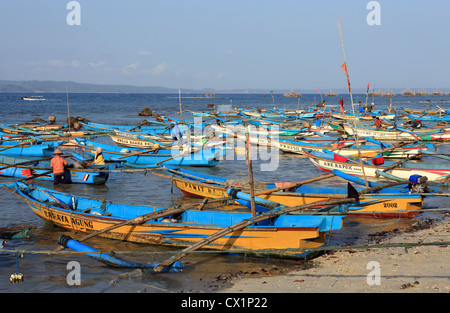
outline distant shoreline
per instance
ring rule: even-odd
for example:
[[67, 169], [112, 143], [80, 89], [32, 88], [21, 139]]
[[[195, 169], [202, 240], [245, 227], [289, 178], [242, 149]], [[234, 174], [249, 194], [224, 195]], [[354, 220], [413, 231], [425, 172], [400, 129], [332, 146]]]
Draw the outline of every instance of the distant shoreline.
[[[348, 90], [344, 88], [319, 88], [325, 92], [319, 94], [318, 89], [286, 88], [281, 89], [273, 88], [268, 89], [260, 88], [219, 89], [207, 88], [198, 89], [182, 88], [171, 88], [159, 86], [144, 86], [122, 85], [93, 84], [68, 81], [39, 81], [35, 80], [27, 81], [18, 81], [0, 80], [0, 93], [34, 93], [38, 94], [47, 93], [65, 93], [67, 89], [71, 93], [154, 93], [177, 94], [181, 91], [181, 94], [203, 94], [207, 93], [224, 94], [264, 94], [270, 97], [270, 91], [273, 90], [273, 94], [281, 95], [286, 93], [293, 92], [303, 94], [315, 94], [325, 96], [328, 90], [332, 90], [340, 95], [344, 95], [348, 94]], [[410, 90], [417, 90], [431, 92], [439, 90], [445, 94], [450, 91], [450, 87], [428, 88], [417, 87], [419, 88], [408, 88]], [[407, 88], [397, 88], [379, 87], [376, 91], [388, 90], [400, 96]], [[353, 88], [353, 94], [366, 94], [366, 89], [362, 88]]]

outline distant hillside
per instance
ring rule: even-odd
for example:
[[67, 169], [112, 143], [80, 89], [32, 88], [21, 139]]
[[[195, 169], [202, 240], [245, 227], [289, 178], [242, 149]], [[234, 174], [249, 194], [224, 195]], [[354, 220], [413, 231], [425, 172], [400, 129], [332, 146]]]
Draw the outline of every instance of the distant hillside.
[[[81, 83], [70, 81], [38, 81], [34, 80], [30, 81], [14, 81], [0, 80], [0, 92], [36, 93], [57, 93], [66, 92], [66, 87], [70, 93], [179, 93], [178, 89], [155, 86], [143, 86], [121, 85], [108, 85]], [[181, 88], [181, 93], [188, 94], [219, 93], [226, 94], [241, 94], [245, 93], [252, 94], [269, 94], [270, 90], [264, 89], [239, 89], [217, 90], [210, 88], [205, 88], [197, 90], [191, 89]], [[276, 89], [273, 93], [281, 94], [289, 92], [293, 90], [284, 90]], [[303, 89], [303, 93], [316, 93], [311, 90], [307, 92]]]
[[[81, 83], [70, 81], [16, 81], [0, 80], [0, 92], [14, 92], [27, 94], [34, 93], [65, 93], [67, 88], [70, 93], [179, 93], [178, 89], [155, 86], [143, 86], [121, 85], [108, 85]], [[206, 93], [227, 94], [269, 94], [271, 90], [258, 88], [216, 90], [212, 88], [205, 88], [197, 90], [191, 89], [181, 88], [181, 94], [202, 94]], [[290, 93], [293, 89], [276, 89], [273, 93], [278, 94]], [[306, 94], [309, 93], [317, 93], [317, 90], [295, 90], [293, 91]]]
[[51, 93], [66, 92], [66, 87], [70, 93], [173, 93], [178, 92], [178, 89], [174, 89], [156, 86], [150, 86], [146, 87], [142, 86], [114, 85], [105, 85], [80, 83], [69, 81], [12, 81], [0, 80], [0, 92], [40, 93], [45, 93], [43, 92]]
[[[180, 90], [173, 88], [169, 88], [158, 86], [143, 86], [121, 85], [108, 85], [81, 83], [70, 81], [16, 81], [0, 80], [0, 92], [13, 92], [26, 94], [37, 93], [65, 93], [67, 88], [70, 93], [166, 93], [177, 94]], [[229, 89], [216, 90], [212, 88], [205, 88], [197, 90], [191, 89], [181, 88], [181, 94], [196, 94], [200, 95], [205, 93], [228, 94], [263, 94], [270, 95], [270, 89], [255, 88]], [[298, 88], [294, 89], [274, 89], [274, 94], [285, 94], [293, 91], [297, 93], [306, 94], [317, 94], [317, 89], [307, 89]], [[391, 88], [390, 91], [395, 93], [399, 96], [407, 88]], [[353, 94], [365, 94], [367, 90], [360, 88], [353, 88]], [[348, 90], [335, 88], [333, 91], [342, 95], [348, 94]], [[425, 90], [431, 92], [437, 90], [430, 88], [423, 88], [420, 90]], [[441, 90], [446, 90], [449, 88], [438, 88]], [[321, 88], [324, 92], [328, 88]], [[386, 88], [379, 88], [382, 90], [386, 91]]]

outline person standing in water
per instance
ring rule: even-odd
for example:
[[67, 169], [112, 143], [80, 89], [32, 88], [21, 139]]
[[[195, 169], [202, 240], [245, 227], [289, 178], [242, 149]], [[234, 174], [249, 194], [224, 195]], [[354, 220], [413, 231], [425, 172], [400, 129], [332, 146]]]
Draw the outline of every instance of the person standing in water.
[[65, 167], [68, 166], [68, 163], [62, 155], [62, 154], [61, 150], [57, 149], [53, 152], [54, 156], [51, 161], [50, 166], [52, 167], [54, 179], [54, 185], [61, 184], [59, 183], [64, 184], [65, 182], [65, 176], [64, 178], [65, 172]]

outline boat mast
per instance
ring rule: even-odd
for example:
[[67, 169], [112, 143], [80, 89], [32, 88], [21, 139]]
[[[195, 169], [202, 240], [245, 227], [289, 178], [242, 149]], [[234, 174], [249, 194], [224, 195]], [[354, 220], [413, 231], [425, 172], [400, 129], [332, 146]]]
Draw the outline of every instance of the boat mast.
[[358, 150], [358, 156], [363, 175], [365, 182], [366, 188], [369, 188], [363, 164], [361, 155], [359, 139], [357, 133], [356, 117], [355, 113], [353, 100], [348, 70], [346, 57], [344, 44], [339, 19], [338, 20], [338, 24], [340, 35], [341, 42], [343, 50], [345, 69], [348, 81], [348, 86], [350, 97], [353, 114], [354, 118], [353, 117], [354, 125], [354, 135], [356, 142]]
[[69, 104], [68, 89], [66, 86], [66, 90], [67, 104], [68, 117], [67, 121], [69, 132], [70, 134], [70, 117]]
[[250, 137], [250, 125], [247, 125], [246, 130], [245, 138], [246, 140], [245, 144], [246, 148], [246, 156], [248, 165], [249, 179], [250, 190], [251, 204], [251, 212], [252, 216], [256, 216], [255, 200], [254, 183], [252, 164], [251, 156]]

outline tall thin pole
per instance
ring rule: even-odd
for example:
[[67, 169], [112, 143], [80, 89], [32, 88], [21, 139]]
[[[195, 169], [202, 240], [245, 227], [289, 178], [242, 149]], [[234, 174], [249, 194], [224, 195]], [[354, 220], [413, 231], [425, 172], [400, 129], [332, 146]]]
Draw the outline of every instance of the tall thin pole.
[[348, 87], [350, 95], [351, 102], [353, 114], [354, 128], [354, 135], [356, 142], [358, 150], [358, 156], [363, 175], [365, 182], [366, 188], [369, 188], [367, 180], [365, 173], [364, 166], [362, 160], [360, 149], [360, 145], [357, 133], [357, 130], [354, 106], [349, 76], [348, 74], [348, 70], [346, 57], [344, 44], [342, 34], [340, 23], [338, 18], [338, 24], [343, 52], [345, 65], [347, 73], [348, 83]]
[[251, 212], [252, 216], [256, 216], [254, 188], [254, 183], [252, 165], [251, 155], [250, 148], [250, 134], [249, 136], [250, 129], [250, 125], [247, 125], [246, 132], [246, 152], [248, 165], [249, 179], [250, 190], [251, 202]]
[[67, 105], [68, 117], [67, 122], [69, 130], [70, 133], [70, 117], [69, 104], [68, 89], [66, 86], [66, 93], [67, 101]]
[[181, 98], [181, 91], [179, 88], [179, 100], [180, 114], [181, 119], [184, 120], [183, 117], [182, 113]]
[[366, 102], [365, 103], [367, 109], [368, 98], [369, 90], [369, 84], [366, 91]]
[[[185, 132], [186, 130], [187, 146], [189, 150], [191, 147], [191, 139], [190, 128], [189, 128], [184, 120], [182, 111], [181, 96], [181, 89], [179, 89], [179, 103], [180, 111], [181, 123], [184, 127]], [[181, 139], [180, 142], [180, 149], [183, 142], [183, 139]]]

